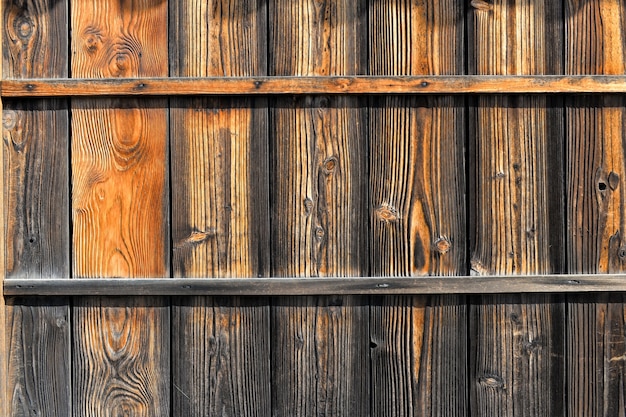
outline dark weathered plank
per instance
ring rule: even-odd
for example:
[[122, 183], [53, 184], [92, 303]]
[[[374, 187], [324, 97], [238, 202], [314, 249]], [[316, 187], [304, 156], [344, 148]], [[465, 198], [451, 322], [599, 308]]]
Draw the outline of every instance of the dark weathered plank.
[[[566, 98], [567, 149], [566, 158], [566, 203], [568, 272], [601, 273], [617, 273], [626, 270], [626, 212], [623, 179], [626, 173], [624, 137], [625, 133], [626, 101], [621, 96], [587, 97]], [[626, 413], [626, 403], [624, 358], [626, 354], [625, 299], [620, 294], [601, 299], [585, 297], [569, 297], [568, 312], [568, 406], [569, 417], [617, 416]], [[626, 38], [626, 7], [623, 2], [608, 0], [581, 1], [569, 0], [565, 2], [566, 63], [565, 74], [613, 74], [624, 75], [626, 71], [624, 45]]]
[[[272, 99], [270, 143], [271, 150], [271, 248], [273, 276], [358, 276], [367, 274], [366, 207], [366, 101], [362, 98], [322, 96]], [[369, 411], [369, 368], [367, 358], [367, 335], [368, 309], [358, 297], [322, 297], [318, 298], [276, 299], [272, 311], [272, 377], [276, 387], [272, 393], [272, 410], [274, 416], [343, 415], [367, 415]], [[311, 0], [275, 0], [269, 2], [269, 76], [325, 76], [362, 74], [366, 72], [366, 29], [362, 18], [366, 12], [365, 3], [346, 0], [315, 1]]]
[[[563, 114], [560, 100], [549, 97], [527, 96], [481, 96], [474, 101], [470, 120], [473, 149], [470, 162], [474, 167], [475, 181], [471, 188], [474, 224], [471, 266], [473, 274], [536, 274], [561, 272], [564, 264], [562, 205], [562, 158]], [[564, 360], [562, 352], [564, 304], [547, 296], [516, 297], [478, 297], [472, 301], [470, 338], [472, 347], [471, 393], [472, 415], [529, 416], [564, 415], [563, 376]], [[483, 75], [562, 74], [562, 4], [550, 1], [500, 1], [492, 2], [472, 1], [470, 11], [470, 68], [472, 73]]]
[[270, 416], [271, 386], [269, 364], [269, 309], [267, 299], [256, 297], [248, 299], [207, 297], [191, 297], [177, 300], [173, 310], [172, 327], [172, 352], [174, 363], [172, 370], [172, 390], [174, 415], [187, 416]]
[[[73, 274], [78, 277], [120, 277], [164, 276], [169, 273], [168, 193], [167, 186], [167, 101], [162, 99], [144, 100], [100, 100], [74, 99], [72, 103], [72, 170]], [[141, 416], [170, 416], [169, 310], [165, 299], [155, 298], [112, 299], [94, 298], [79, 301], [73, 311], [74, 342], [73, 347], [73, 400], [75, 416], [99, 416], [127, 414]], [[88, 0], [71, 3], [72, 57], [72, 75], [76, 77], [163, 77], [168, 75], [167, 44], [167, 2], [147, 0]]]
[[9, 366], [6, 416], [71, 416], [71, 394], [70, 331], [67, 298], [33, 298], [25, 299], [13, 298], [8, 301], [8, 315], [5, 328], [9, 340], [7, 348]]
[[391, 94], [406, 95], [421, 94], [428, 95], [451, 94], [533, 94], [626, 93], [626, 76], [584, 75], [559, 76], [555, 75], [509, 75], [501, 76], [479, 75], [451, 75], [375, 76], [290, 76], [192, 77], [101, 79], [48, 79], [8, 80], [0, 81], [0, 94], [4, 97], [55, 97], [78, 96], [186, 96], [205, 95], [209, 96], [322, 94], [345, 95], [378, 95]]
[[566, 317], [561, 296], [513, 295], [509, 296], [484, 296], [472, 303], [470, 319], [470, 331], [472, 343], [470, 357], [472, 381], [472, 415], [488, 416], [495, 409], [502, 416], [565, 416], [564, 397], [565, 386], [564, 351]]
[[[28, 278], [54, 277], [63, 278], [69, 276], [69, 217], [67, 209], [69, 203], [68, 128], [67, 104], [65, 100], [37, 100], [25, 103], [9, 101], [3, 102], [3, 213], [7, 222], [2, 222], [2, 276]], [[0, 402], [6, 401], [4, 416], [67, 416], [71, 413], [69, 309], [67, 298], [12, 300], [6, 308], [6, 326], [3, 331], [7, 339], [6, 352], [9, 367], [6, 377], [0, 377], [7, 382], [6, 398], [0, 398]], [[8, 1], [3, 3], [2, 24], [3, 77], [18, 79], [25, 78], [65, 78], [68, 74], [67, 1], [52, 2], [38, 0], [23, 1]]]
[[[266, 99], [228, 98], [182, 98], [171, 101], [172, 193], [173, 272], [175, 277], [263, 277], [269, 274], [268, 112]], [[173, 307], [173, 411], [176, 416], [226, 415], [231, 416], [270, 416], [269, 323], [269, 299], [245, 300], [195, 297], [176, 301]], [[170, 3], [170, 75], [185, 77], [212, 77], [255, 76], [266, 74], [267, 3], [263, 1], [187, 0]]]
[[369, 415], [370, 408], [369, 342], [367, 323], [367, 304], [360, 297], [336, 296], [318, 297], [295, 297], [274, 299], [272, 303], [272, 408], [274, 416], [301, 416], [322, 415], [326, 416]]
[[69, 202], [68, 119], [67, 104], [62, 100], [36, 100], [27, 102], [4, 101], [3, 122], [4, 156], [7, 173], [5, 186], [6, 196], [4, 209], [7, 217], [6, 230], [6, 265], [7, 277], [31, 278], [57, 278], [69, 276], [69, 219], [68, 210]]
[[[373, 275], [405, 276], [466, 274], [465, 186], [464, 150], [465, 142], [465, 100], [461, 97], [383, 97], [370, 100], [370, 178], [371, 266]], [[372, 371], [372, 415], [399, 416], [463, 416], [468, 412], [466, 350], [466, 306], [463, 298], [451, 296], [446, 298], [408, 297], [386, 297], [372, 302], [370, 319]], [[370, 75], [382, 76], [455, 75], [464, 72], [464, 54], [458, 53], [464, 46], [463, 4], [455, 1], [416, 1], [373, 2], [369, 8], [370, 58]]]

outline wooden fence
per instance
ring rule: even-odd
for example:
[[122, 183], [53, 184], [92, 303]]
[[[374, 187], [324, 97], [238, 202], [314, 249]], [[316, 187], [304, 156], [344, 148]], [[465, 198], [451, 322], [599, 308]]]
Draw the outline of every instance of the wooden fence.
[[0, 415], [44, 417], [90, 416], [623, 416], [626, 412], [626, 291], [626, 195], [621, 184], [626, 172], [626, 3], [620, 0], [19, 0], [2, 0], [2, 74], [3, 154], [0, 177], [3, 187], [0, 324]]

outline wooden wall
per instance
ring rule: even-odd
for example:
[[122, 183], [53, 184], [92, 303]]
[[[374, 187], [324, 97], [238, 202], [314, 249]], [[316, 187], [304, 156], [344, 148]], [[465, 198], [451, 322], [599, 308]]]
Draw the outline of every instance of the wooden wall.
[[[2, 211], [0, 274], [3, 278], [184, 278], [450, 276], [623, 272], [626, 258], [623, 188], [625, 103], [621, 95], [415, 95], [281, 94], [273, 96], [3, 98]], [[308, 296], [272, 297], [3, 297], [0, 289], [0, 414], [10, 416], [619, 416], [625, 414], [626, 303], [623, 294], [575, 295]], [[412, 76], [625, 74], [626, 3], [616, 0], [471, 0], [23, 0], [2, 0], [2, 78], [9, 79], [301, 76]]]

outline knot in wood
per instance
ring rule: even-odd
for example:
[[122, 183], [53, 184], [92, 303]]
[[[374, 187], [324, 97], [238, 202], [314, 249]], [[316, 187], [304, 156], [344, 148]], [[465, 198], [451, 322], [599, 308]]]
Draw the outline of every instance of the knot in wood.
[[470, 4], [472, 7], [478, 11], [489, 11], [493, 10], [493, 5], [483, 0], [472, 0]]
[[330, 156], [324, 160], [323, 165], [325, 173], [328, 174], [332, 173], [336, 168], [338, 163], [338, 159], [334, 156]]
[[34, 23], [30, 16], [23, 14], [17, 18], [14, 22], [14, 30], [17, 36], [22, 40], [27, 40], [33, 36], [34, 30]]
[[17, 114], [15, 111], [11, 110], [5, 110], [3, 113], [3, 127], [8, 130], [13, 129], [15, 126], [17, 122]]
[[395, 207], [388, 205], [379, 205], [375, 210], [375, 214], [377, 219], [385, 223], [394, 222], [399, 221], [399, 215], [397, 210]]
[[486, 388], [497, 390], [506, 390], [505, 384], [503, 378], [497, 375], [484, 375], [478, 378], [478, 383], [482, 386]]
[[434, 247], [437, 252], [442, 255], [446, 254], [451, 248], [452, 244], [449, 239], [444, 236], [440, 236], [434, 243]]

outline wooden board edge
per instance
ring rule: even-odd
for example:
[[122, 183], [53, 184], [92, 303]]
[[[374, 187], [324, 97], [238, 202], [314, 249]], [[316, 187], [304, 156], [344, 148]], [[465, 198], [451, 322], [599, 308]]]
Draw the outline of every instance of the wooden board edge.
[[159, 77], [104, 79], [70, 79], [66, 78], [48, 79], [5, 79], [0, 82], [0, 96], [5, 97], [34, 97], [159, 96], [226, 96], [334, 94], [339, 95], [367, 95], [470, 94], [626, 94], [626, 75], [571, 75], [567, 76], [549, 75], [515, 76], [463, 75], [437, 76], [301, 76], [213, 77], [196, 78], [182, 77]]
[[469, 276], [429, 276], [408, 278], [390, 277], [299, 278], [221, 278], [217, 279], [197, 278], [158, 278], [136, 279], [114, 278], [90, 279], [12, 279], [4, 281], [4, 294], [8, 296], [205, 296], [286, 296], [331, 295], [415, 295], [438, 294], [496, 294], [529, 293], [573, 293], [626, 291], [626, 275], [593, 275], [580, 274], [574, 275]]

